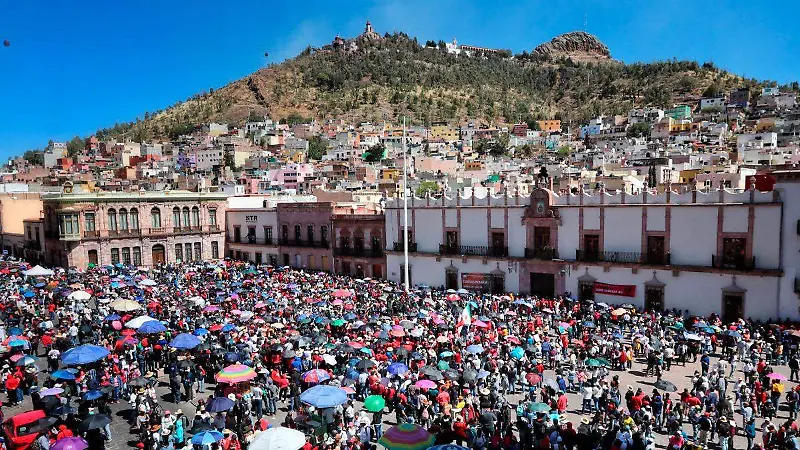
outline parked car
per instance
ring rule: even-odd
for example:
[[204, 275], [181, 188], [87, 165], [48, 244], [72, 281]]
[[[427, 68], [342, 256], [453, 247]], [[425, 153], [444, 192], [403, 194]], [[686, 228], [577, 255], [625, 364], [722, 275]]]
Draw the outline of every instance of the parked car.
[[4, 434], [8, 450], [28, 450], [31, 445], [36, 438], [39, 430], [35, 426], [38, 420], [47, 416], [43, 410], [34, 410], [19, 414], [5, 420], [2, 426], [2, 433]]

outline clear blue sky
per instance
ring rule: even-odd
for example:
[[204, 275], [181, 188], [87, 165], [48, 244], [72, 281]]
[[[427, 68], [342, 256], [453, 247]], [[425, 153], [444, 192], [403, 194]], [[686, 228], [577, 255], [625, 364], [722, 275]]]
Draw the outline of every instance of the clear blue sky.
[[800, 79], [800, 35], [793, 16], [796, 0], [760, 1], [665, 1], [617, 0], [439, 1], [419, 0], [274, 2], [270, 1], [148, 0], [127, 1], [53, 0], [0, 0], [0, 41], [8, 39], [11, 47], [0, 47], [0, 161], [27, 149], [43, 147], [49, 139], [65, 140], [77, 134], [85, 136], [100, 128], [167, 106], [209, 87], [218, 87], [265, 66], [264, 51], [270, 52], [269, 62], [277, 62], [295, 55], [306, 46], [327, 44], [337, 33], [349, 38], [361, 32], [368, 18], [378, 32], [401, 30], [422, 41], [457, 38], [461, 43], [511, 49], [515, 52], [529, 50], [561, 33], [586, 28], [609, 46], [613, 57], [628, 62], [673, 58], [709, 61], [744, 76], [788, 82]]

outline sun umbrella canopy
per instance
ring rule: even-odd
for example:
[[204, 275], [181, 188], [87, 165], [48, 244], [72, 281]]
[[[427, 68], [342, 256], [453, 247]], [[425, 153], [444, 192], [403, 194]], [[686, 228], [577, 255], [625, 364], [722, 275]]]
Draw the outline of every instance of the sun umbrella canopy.
[[217, 382], [231, 384], [251, 380], [257, 376], [256, 372], [251, 367], [241, 364], [235, 364], [224, 368], [214, 376]]
[[91, 298], [91, 294], [85, 291], [82, 291], [78, 290], [80, 291], [75, 291], [69, 294], [67, 298], [69, 299], [82, 301], [83, 300], [87, 300]]
[[132, 300], [125, 299], [121, 299], [114, 302], [110, 305], [114, 310], [122, 312], [126, 312], [137, 311], [143, 307], [137, 302]]
[[137, 329], [146, 322], [155, 320], [157, 320], [153, 318], [146, 315], [143, 315], [130, 320], [125, 323], [125, 327], [133, 329]]
[[166, 327], [159, 321], [155, 320], [151, 320], [144, 323], [138, 328], [138, 332], [146, 334], [151, 334], [160, 333], [166, 331]]
[[87, 441], [81, 437], [66, 437], [60, 439], [53, 444], [50, 448], [52, 450], [85, 450], [89, 446]]
[[252, 442], [248, 446], [249, 450], [298, 450], [304, 446], [306, 442], [306, 438], [303, 432], [288, 428], [282, 427], [276, 427], [267, 430], [256, 435]]
[[23, 272], [24, 276], [50, 276], [54, 275], [54, 271], [49, 269], [44, 268], [39, 265], [37, 265], [32, 268]]
[[211, 430], [207, 431], [203, 431], [193, 436], [190, 443], [197, 445], [209, 445], [219, 441], [223, 438], [223, 434], [215, 430]]
[[364, 401], [364, 406], [367, 411], [374, 412], [378, 412], [382, 410], [385, 406], [385, 400], [382, 396], [378, 395], [372, 395], [367, 397]]
[[435, 440], [433, 435], [419, 425], [406, 423], [394, 426], [388, 429], [378, 442], [389, 450], [425, 450], [431, 447]]
[[201, 340], [197, 337], [191, 334], [187, 333], [181, 333], [170, 341], [168, 345], [171, 347], [178, 349], [191, 349], [196, 347], [201, 344]]
[[78, 365], [91, 363], [103, 358], [110, 354], [109, 350], [103, 347], [86, 344], [68, 350], [62, 354], [61, 359], [65, 365]]
[[75, 380], [76, 379], [76, 375], [72, 372], [67, 369], [61, 369], [63, 370], [58, 370], [52, 373], [50, 376], [55, 379], [71, 380]]
[[236, 403], [230, 399], [226, 397], [215, 397], [206, 404], [206, 411], [211, 412], [218, 412], [230, 410]]
[[339, 405], [345, 403], [347, 400], [347, 396], [345, 392], [338, 388], [333, 386], [318, 385], [303, 392], [300, 396], [301, 401], [312, 406], [319, 408], [327, 408]]

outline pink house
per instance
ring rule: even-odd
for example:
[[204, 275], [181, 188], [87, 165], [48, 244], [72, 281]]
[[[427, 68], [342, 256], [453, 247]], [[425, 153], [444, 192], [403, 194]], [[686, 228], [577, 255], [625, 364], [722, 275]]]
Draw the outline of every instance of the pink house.
[[309, 164], [289, 164], [279, 169], [269, 170], [268, 177], [271, 183], [275, 185], [280, 185], [288, 189], [295, 189], [307, 178], [313, 177], [314, 171], [313, 165]]

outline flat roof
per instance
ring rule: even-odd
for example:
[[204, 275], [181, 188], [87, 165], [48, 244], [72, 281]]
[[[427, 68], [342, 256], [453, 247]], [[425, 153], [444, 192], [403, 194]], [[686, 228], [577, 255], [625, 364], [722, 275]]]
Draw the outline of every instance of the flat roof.
[[194, 192], [182, 190], [174, 190], [172, 191], [148, 191], [126, 192], [111, 192], [107, 191], [91, 192], [65, 193], [52, 193], [42, 194], [42, 201], [73, 202], [91, 202], [114, 201], [145, 201], [149, 200], [162, 201], [173, 199], [178, 200], [225, 200], [230, 196], [222, 192]]

